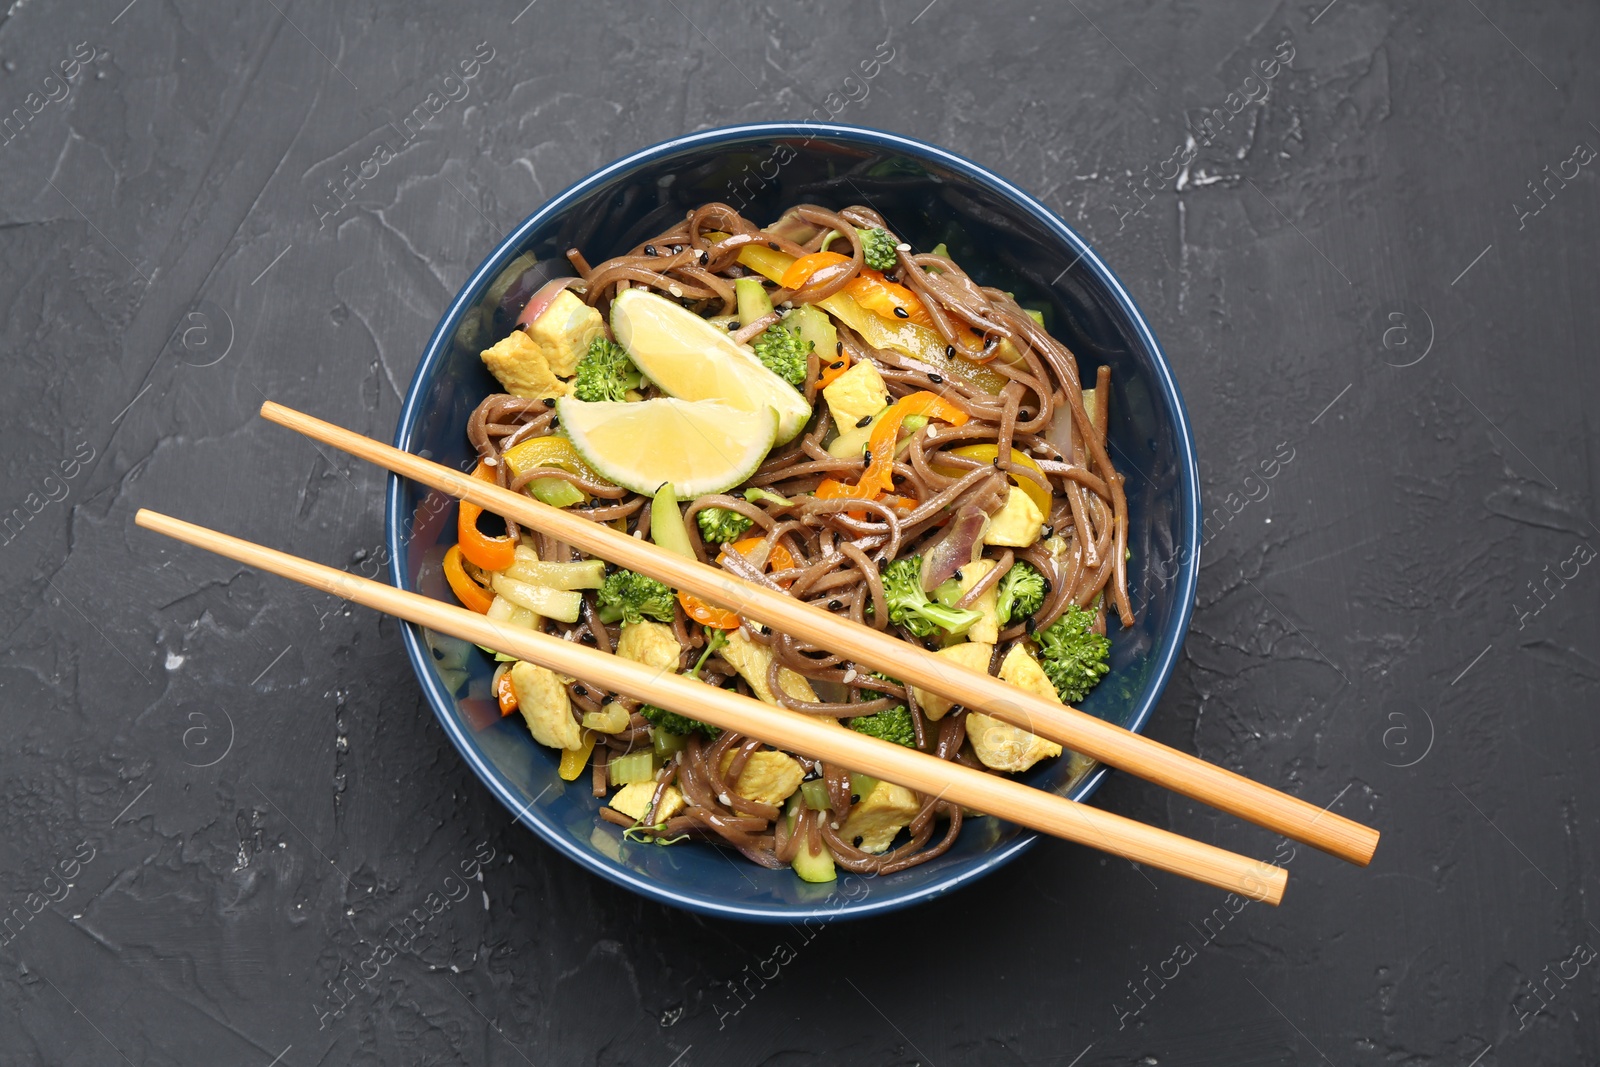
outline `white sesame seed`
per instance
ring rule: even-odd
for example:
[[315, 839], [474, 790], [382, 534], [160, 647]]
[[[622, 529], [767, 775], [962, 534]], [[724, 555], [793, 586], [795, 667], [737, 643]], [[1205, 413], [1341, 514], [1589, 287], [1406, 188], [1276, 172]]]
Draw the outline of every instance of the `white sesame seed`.
[[683, 292], [681, 288], [675, 284], [673, 285], [669, 285], [668, 290], [671, 295], [677, 298], [681, 298], [683, 296]]
[[907, 243], [902, 242], [896, 246], [896, 251], [907, 252], [911, 252], [911, 246]]

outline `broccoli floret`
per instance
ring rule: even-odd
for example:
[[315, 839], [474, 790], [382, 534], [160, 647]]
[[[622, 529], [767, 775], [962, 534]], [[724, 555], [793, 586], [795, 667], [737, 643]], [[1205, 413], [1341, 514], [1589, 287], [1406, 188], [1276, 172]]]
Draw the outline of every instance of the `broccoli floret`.
[[799, 329], [775, 324], [766, 329], [752, 344], [754, 353], [765, 367], [793, 386], [799, 387], [805, 381], [807, 370], [807, 356], [813, 346], [813, 342], [802, 339]]
[[915, 732], [910, 713], [906, 705], [898, 705], [885, 711], [870, 715], [856, 717], [849, 722], [850, 729], [907, 747], [915, 747]]
[[1002, 626], [1033, 615], [1040, 607], [1048, 590], [1047, 583], [1042, 574], [1030, 564], [1024, 561], [1016, 561], [1001, 579], [998, 590], [997, 609], [999, 621]]
[[[868, 677], [885, 681], [897, 686], [903, 686], [903, 682], [880, 671], [872, 671]], [[862, 688], [860, 692], [863, 699], [868, 700], [882, 699], [889, 694], [878, 691]]]
[[674, 616], [674, 594], [668, 586], [652, 578], [623, 569], [619, 569], [606, 576], [597, 594], [600, 620], [607, 622], [623, 621], [636, 622], [647, 616], [662, 622], [671, 622]]
[[735, 511], [719, 507], [707, 507], [698, 512], [696, 517], [700, 533], [704, 540], [711, 543], [722, 543], [736, 540], [753, 525], [753, 520]]
[[870, 228], [860, 232], [865, 263], [870, 268], [880, 271], [889, 271], [894, 269], [897, 263], [896, 248], [897, 243], [893, 235], [881, 228]]
[[639, 386], [641, 379], [640, 373], [624, 349], [602, 336], [596, 336], [591, 342], [587, 353], [578, 363], [573, 384], [573, 395], [579, 400], [588, 402], [624, 400], [626, 392]]
[[698, 679], [701, 670], [709, 657], [727, 644], [727, 633], [720, 629], [707, 626], [702, 626], [706, 639], [704, 648], [692, 669], [687, 672], [687, 676]]
[[1040, 664], [1054, 685], [1061, 699], [1069, 705], [1078, 705], [1109, 670], [1108, 660], [1110, 644], [1105, 636], [1091, 632], [1094, 614], [1073, 604], [1050, 626], [1038, 631], [1034, 636], [1040, 651]]
[[675, 735], [685, 735], [698, 731], [714, 739], [720, 734], [721, 729], [653, 705], [640, 704], [639, 713], [655, 728]]
[[900, 625], [919, 638], [927, 638], [940, 628], [953, 635], [963, 634], [983, 616], [977, 610], [953, 608], [931, 601], [922, 588], [921, 575], [921, 557], [914, 555], [898, 560], [881, 570], [881, 579], [891, 621]]

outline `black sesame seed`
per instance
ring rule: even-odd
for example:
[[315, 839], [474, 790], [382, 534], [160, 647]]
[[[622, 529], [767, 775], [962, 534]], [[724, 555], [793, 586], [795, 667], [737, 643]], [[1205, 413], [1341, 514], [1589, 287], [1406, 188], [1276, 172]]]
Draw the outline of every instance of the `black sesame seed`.
[[997, 454], [992, 460], [992, 465], [997, 468], [1001, 467], [1000, 466], [1000, 458]]
[[854, 839], [853, 843], [855, 847], [859, 848], [862, 844], [864, 840], [864, 836], [857, 835]]
[[1053, 526], [1047, 524], [1042, 527], [1041, 534], [1042, 538], [1046, 539], [1053, 535]]
[[1052, 589], [1052, 584], [1049, 578], [1045, 577], [1043, 580], [1043, 595], [1047, 597]]
[[731, 332], [737, 331], [740, 327], [738, 320], [733, 320], [727, 323], [727, 329]]
[[899, 279], [898, 274], [890, 272], [884, 275], [885, 281], [892, 283], [898, 283]]
[[958, 568], [954, 573], [953, 576], [959, 583], [963, 578], [963, 570]]
[[1036, 620], [1033, 616], [1029, 616], [1025, 623], [1025, 631], [1031, 635], [1036, 632], [1037, 626]]
[[683, 249], [683, 245], [676, 244], [671, 246], [671, 250], [675, 255], [681, 253]]
[[842, 341], [836, 341], [836, 354], [842, 354], [843, 345]]
[[830, 364], [830, 369], [842, 369], [845, 365], [843, 361], [837, 361]]
[[582, 697], [587, 695], [588, 692], [585, 686], [581, 684], [578, 684], [573, 687], [573, 693], [578, 696]]
[[956, 349], [951, 345], [947, 345], [945, 352], [946, 356], [953, 359], [956, 355]]
[[656, 248], [652, 245], [645, 245], [644, 252], [646, 256], [654, 257], [658, 255]]
[[829, 600], [827, 605], [830, 610], [840, 610], [843, 606], [843, 602], [836, 598]]
[[903, 307], [897, 306], [893, 309], [896, 317], [903, 319], [906, 319], [910, 317], [908, 312]]
[[542, 399], [544, 404], [547, 408], [554, 408], [556, 404], [556, 399], [553, 397], [547, 397]]
[[709, 262], [709, 256], [707, 252], [701, 251], [699, 254], [699, 262], [703, 265]]
[[580, 636], [580, 642], [586, 645], [595, 645], [597, 641], [594, 634], [586, 631]]
[[856, 426], [858, 428], [862, 428], [872, 423], [873, 415], [864, 415], [857, 421]]
[[549, 428], [553, 430], [557, 429], [559, 426], [559, 418], [552, 418], [549, 424]]
[[770, 241], [766, 243], [770, 249], [776, 251], [781, 251], [781, 247], [776, 241]]
[[1025, 422], [1031, 419], [1032, 415], [1029, 409], [1020, 409], [1017, 414], [1018, 419]]
[[940, 374], [934, 373], [929, 373], [928, 376], [929, 381], [935, 384], [941, 384], [944, 380]]

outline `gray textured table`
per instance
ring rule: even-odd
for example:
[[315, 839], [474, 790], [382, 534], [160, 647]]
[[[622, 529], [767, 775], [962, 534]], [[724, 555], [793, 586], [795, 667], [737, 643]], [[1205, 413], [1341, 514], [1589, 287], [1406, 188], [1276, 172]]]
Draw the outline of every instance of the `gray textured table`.
[[[0, 1063], [143, 1064], [1213, 1064], [1577, 1065], [1600, 1061], [1595, 950], [1597, 602], [1595, 503], [1596, 11], [1593, 5], [1298, 3], [740, 5], [539, 3], [366, 5], [16, 0], [0, 18], [0, 286], [5, 384], [0, 689], [8, 739], [0, 760]], [[327, 413], [386, 439], [425, 335], [468, 271], [514, 222], [567, 183], [632, 149], [703, 125], [828, 116], [932, 139], [993, 167], [1043, 198], [1091, 239], [1141, 302], [1177, 369], [1197, 431], [1210, 519], [1194, 627], [1152, 734], [1384, 829], [1375, 865], [1362, 872], [1115, 775], [1096, 804], [1290, 865], [1287, 905], [1228, 910], [1219, 893], [1054, 842], [953, 898], [874, 922], [806, 931], [719, 923], [646, 904], [561, 860], [519, 828], [465, 770], [420, 699], [391, 623], [132, 529], [143, 504], [369, 572], [381, 540], [381, 476], [258, 421], [262, 395]], [[484, 864], [484, 889], [432, 916], [380, 965], [372, 947], [462, 862]], [[845, 79], [884, 43], [892, 56], [872, 80]], [[355, 970], [365, 983], [337, 996], [329, 983]]]

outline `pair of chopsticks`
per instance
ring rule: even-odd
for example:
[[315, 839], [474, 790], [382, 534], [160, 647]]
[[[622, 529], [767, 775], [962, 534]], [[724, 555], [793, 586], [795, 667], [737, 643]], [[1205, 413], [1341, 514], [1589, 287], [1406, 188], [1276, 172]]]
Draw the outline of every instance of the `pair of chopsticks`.
[[[139, 525], [377, 610], [760, 740], [772, 746], [822, 759], [1057, 836], [1273, 904], [1280, 902], [1287, 871], [1030, 787], [754, 700], [538, 632], [504, 626], [477, 613], [142, 509], [135, 518]], [[906, 642], [586, 519], [269, 401], [261, 407], [263, 417], [396, 473], [482, 507], [623, 567], [642, 573], [819, 647], [846, 651], [851, 660], [1053, 740], [1073, 750], [1360, 865], [1370, 862], [1379, 834], [1363, 825], [1091, 716], [952, 663]]]

